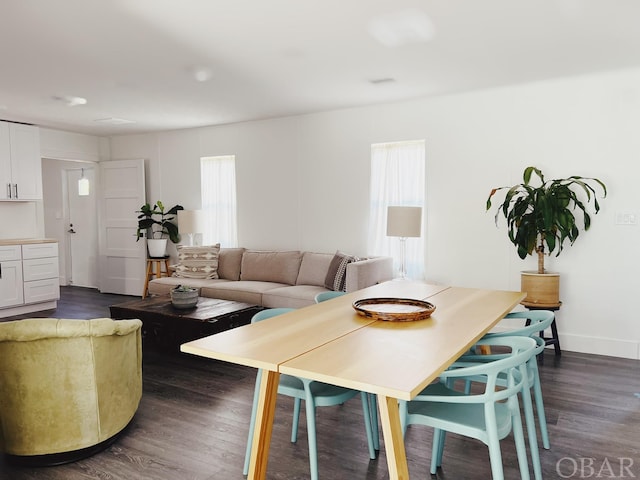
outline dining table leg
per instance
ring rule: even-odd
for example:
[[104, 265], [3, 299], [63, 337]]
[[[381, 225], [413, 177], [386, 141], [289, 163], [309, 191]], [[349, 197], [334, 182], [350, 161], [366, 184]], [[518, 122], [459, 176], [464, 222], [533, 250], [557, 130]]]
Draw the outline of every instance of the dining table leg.
[[259, 393], [258, 405], [249, 466], [248, 479], [253, 480], [262, 480], [266, 479], [266, 475], [275, 410], [280, 372], [264, 370], [262, 372]]
[[400, 419], [398, 400], [394, 398], [379, 395], [378, 400], [384, 441], [389, 473], [390, 480], [409, 480], [409, 475], [408, 468]]

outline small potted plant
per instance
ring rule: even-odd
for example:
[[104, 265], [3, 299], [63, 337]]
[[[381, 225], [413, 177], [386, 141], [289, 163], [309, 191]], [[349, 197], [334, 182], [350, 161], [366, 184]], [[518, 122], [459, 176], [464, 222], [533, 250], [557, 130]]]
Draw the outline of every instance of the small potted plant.
[[172, 304], [175, 308], [182, 309], [187, 309], [196, 307], [198, 301], [198, 297], [199, 289], [187, 286], [178, 285], [170, 291], [170, 295]]
[[[523, 175], [524, 182], [510, 187], [501, 187], [492, 189], [486, 203], [487, 211], [492, 207], [491, 199], [499, 190], [508, 189], [502, 203], [498, 207], [495, 217], [496, 225], [500, 215], [504, 216], [507, 222], [509, 240], [516, 246], [519, 257], [524, 260], [528, 255], [538, 254], [538, 272], [522, 272], [520, 288], [528, 294], [523, 303], [547, 306], [559, 305], [559, 274], [545, 271], [544, 262], [545, 253], [550, 254], [555, 251], [558, 257], [562, 251], [564, 243], [568, 240], [572, 246], [580, 234], [579, 224], [580, 218], [576, 218], [575, 213], [579, 212], [585, 232], [591, 226], [591, 217], [586, 208], [593, 200], [593, 206], [596, 214], [601, 209], [592, 182], [602, 189], [602, 198], [606, 197], [607, 191], [605, 184], [597, 178], [574, 176], [546, 181], [541, 170], [532, 166], [525, 168]], [[530, 183], [533, 173], [538, 177], [539, 185], [535, 186]]]
[[177, 217], [177, 212], [184, 209], [181, 205], [176, 205], [166, 211], [162, 202], [158, 200], [152, 207], [149, 203], [145, 203], [138, 212], [138, 225], [136, 235], [136, 241], [146, 236], [150, 257], [165, 257], [167, 237], [174, 243], [178, 243], [180, 239], [178, 227], [174, 221]]

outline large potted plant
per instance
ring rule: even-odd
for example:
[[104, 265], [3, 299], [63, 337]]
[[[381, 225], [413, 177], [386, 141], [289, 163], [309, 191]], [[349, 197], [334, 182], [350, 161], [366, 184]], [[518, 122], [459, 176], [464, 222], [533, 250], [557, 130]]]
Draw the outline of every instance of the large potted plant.
[[138, 213], [138, 226], [136, 234], [136, 242], [141, 238], [146, 236], [147, 240], [147, 245], [150, 257], [164, 257], [166, 253], [167, 236], [174, 243], [178, 243], [180, 238], [178, 227], [174, 222], [177, 216], [177, 212], [184, 209], [181, 205], [176, 205], [166, 211], [162, 202], [158, 200], [153, 206], [146, 202], [136, 213]]
[[[586, 207], [592, 203], [596, 215], [600, 207], [593, 184], [600, 187], [604, 198], [607, 193], [606, 185], [597, 178], [574, 176], [563, 179], [545, 180], [542, 171], [534, 167], [526, 167], [523, 174], [524, 183], [518, 184], [511, 187], [501, 187], [492, 189], [486, 203], [487, 211], [492, 207], [492, 199], [497, 192], [508, 188], [503, 201], [498, 207], [495, 217], [496, 225], [501, 215], [506, 218], [509, 240], [516, 246], [518, 255], [522, 259], [535, 253], [538, 258], [538, 271], [522, 271], [522, 291], [528, 292], [523, 304], [555, 306], [559, 305], [559, 274], [545, 271], [544, 263], [545, 255], [555, 252], [559, 257], [567, 240], [572, 245], [580, 235], [580, 223], [586, 232], [590, 227], [592, 219]], [[539, 185], [534, 186], [531, 182], [533, 173], [537, 176]]]

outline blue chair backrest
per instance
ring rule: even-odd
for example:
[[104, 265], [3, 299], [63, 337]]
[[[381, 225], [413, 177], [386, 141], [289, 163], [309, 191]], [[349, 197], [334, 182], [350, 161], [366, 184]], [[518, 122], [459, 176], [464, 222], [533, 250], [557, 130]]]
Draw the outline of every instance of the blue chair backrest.
[[[486, 387], [483, 393], [450, 398], [446, 401], [456, 403], [482, 403], [499, 401], [508, 398], [522, 389], [523, 375], [522, 369], [526, 369], [526, 364], [535, 353], [538, 344], [533, 338], [520, 336], [500, 336], [502, 337], [483, 338], [476, 344], [494, 347], [508, 347], [512, 352], [495, 355], [493, 360], [490, 355], [483, 357], [483, 362], [477, 363], [471, 362], [470, 366], [466, 366], [445, 371], [440, 376], [440, 381], [447, 382], [461, 377], [470, 378], [482, 377]], [[505, 378], [509, 380], [506, 388], [496, 389], [498, 378]], [[428, 400], [427, 396], [418, 395], [417, 399]]]
[[325, 291], [327, 292], [322, 292], [317, 294], [315, 297], [315, 302], [318, 303], [325, 301], [344, 295], [347, 292], [335, 291]]
[[531, 323], [527, 326], [502, 332], [493, 332], [486, 335], [491, 337], [502, 336], [532, 336], [537, 334], [550, 326], [554, 319], [554, 314], [552, 311], [544, 310], [537, 310], [535, 311], [524, 311], [508, 313], [505, 318], [510, 319], [514, 318], [529, 319]]
[[251, 323], [256, 323], [260, 321], [290, 312], [296, 310], [293, 308], [272, 308], [270, 309], [266, 309], [259, 312], [255, 314], [252, 318]]

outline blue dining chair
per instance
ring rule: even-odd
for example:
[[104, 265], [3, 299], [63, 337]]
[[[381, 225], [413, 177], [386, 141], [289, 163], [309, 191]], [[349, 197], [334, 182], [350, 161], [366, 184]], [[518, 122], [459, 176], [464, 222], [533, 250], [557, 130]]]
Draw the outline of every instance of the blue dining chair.
[[[518, 399], [518, 395], [522, 390], [527, 378], [527, 363], [535, 354], [537, 343], [530, 337], [502, 337], [481, 339], [478, 344], [492, 347], [507, 347], [510, 351], [498, 359], [447, 370], [440, 375], [440, 381], [429, 386], [410, 402], [400, 401], [402, 427], [404, 431], [408, 425], [416, 424], [434, 427], [430, 473], [435, 475], [438, 468], [442, 466], [442, 462], [446, 432], [452, 432], [480, 440], [488, 446], [493, 480], [504, 480], [504, 475], [499, 441], [513, 432], [521, 478], [525, 480], [529, 480], [530, 476]], [[454, 390], [455, 380], [482, 377], [481, 391], [477, 393]], [[499, 387], [499, 377], [508, 379], [505, 387]]]
[[315, 298], [315, 303], [319, 303], [325, 301], [344, 295], [347, 292], [339, 291], [324, 291], [326, 292], [321, 292], [316, 295]]
[[[370, 458], [376, 459], [371, 423], [371, 414], [366, 393], [307, 379], [281, 374], [277, 393], [294, 398], [294, 411], [292, 423], [291, 442], [296, 443], [301, 400], [305, 400], [309, 454], [311, 480], [318, 480], [318, 466], [315, 413], [316, 407], [333, 406], [342, 404], [360, 393], [361, 398]], [[245, 459], [243, 474], [248, 474], [254, 430], [257, 412], [259, 392], [262, 370], [258, 370], [255, 387]], [[252, 323], [293, 311], [293, 308], [274, 308], [261, 311], [253, 316]]]
[[[374, 448], [378, 452], [380, 448], [379, 441], [379, 423], [378, 419], [377, 396], [374, 394], [367, 393], [367, 397], [369, 402], [369, 410], [371, 414], [371, 422]], [[315, 302], [318, 303], [336, 298], [346, 294], [346, 292], [340, 291], [328, 291], [319, 293], [315, 297]], [[299, 412], [299, 405], [298, 410]]]
[[[531, 391], [533, 391], [540, 428], [543, 446], [546, 450], [550, 448], [547, 426], [537, 362], [537, 357], [545, 347], [545, 341], [537, 334], [549, 327], [554, 319], [554, 314], [550, 311], [532, 311], [530, 312], [514, 312], [507, 314], [505, 318], [518, 318], [525, 319], [532, 324], [522, 328], [512, 329], [501, 332], [494, 332], [486, 334], [484, 338], [498, 338], [506, 336], [521, 336], [533, 338], [536, 342], [535, 353], [527, 363], [525, 383], [522, 394], [523, 407], [535, 479], [542, 480], [542, 473], [538, 447], [533, 405], [531, 399]], [[504, 357], [500, 354], [474, 353], [477, 349], [473, 347], [470, 352], [460, 357], [450, 368], [457, 368], [461, 366], [468, 366], [474, 363], [481, 363], [495, 360]], [[465, 384], [465, 392], [469, 393], [472, 381], [483, 379], [467, 378]], [[499, 375], [498, 385], [506, 385], [507, 379]]]
[[[531, 323], [523, 328], [512, 329], [502, 332], [492, 332], [485, 335], [485, 338], [497, 338], [503, 336], [525, 336], [533, 338], [537, 341], [536, 354], [528, 364], [528, 368], [529, 390], [533, 390], [533, 394], [535, 402], [543, 446], [546, 450], [550, 448], [550, 444], [547, 426], [541, 385], [538, 367], [536, 359], [538, 355], [542, 354], [546, 345], [544, 340], [539, 336], [539, 332], [542, 332], [552, 324], [555, 317], [553, 311], [541, 310], [532, 311], [512, 312], [506, 315], [505, 318], [513, 319], [515, 318], [527, 320]], [[530, 408], [527, 420], [528, 429], [530, 423], [534, 426], [533, 417], [533, 413]]]

